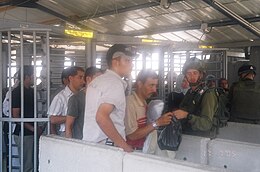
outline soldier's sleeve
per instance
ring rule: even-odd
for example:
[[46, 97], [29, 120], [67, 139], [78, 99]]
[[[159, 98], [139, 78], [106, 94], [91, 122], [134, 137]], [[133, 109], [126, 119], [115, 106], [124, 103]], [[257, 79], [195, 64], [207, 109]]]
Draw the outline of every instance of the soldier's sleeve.
[[214, 91], [207, 91], [203, 97], [202, 99], [201, 106], [200, 104], [201, 108], [200, 114], [192, 115], [192, 117], [190, 121], [192, 128], [195, 131], [207, 131], [211, 129], [213, 122], [213, 117], [217, 110], [217, 108], [218, 104], [216, 95]]

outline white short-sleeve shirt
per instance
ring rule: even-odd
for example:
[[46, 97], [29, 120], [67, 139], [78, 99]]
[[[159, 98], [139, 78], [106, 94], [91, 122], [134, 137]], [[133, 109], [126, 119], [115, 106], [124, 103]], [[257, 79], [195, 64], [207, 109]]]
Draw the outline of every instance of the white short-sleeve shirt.
[[84, 119], [83, 134], [83, 140], [94, 142], [98, 143], [103, 141], [108, 138], [98, 125], [96, 121], [96, 113], [99, 107], [102, 103], [106, 103], [111, 104], [115, 107], [110, 115], [110, 117], [115, 127], [121, 136], [125, 139], [125, 130], [124, 121], [126, 105], [126, 99], [125, 95], [126, 83], [120, 76], [111, 70], [107, 70], [104, 74], [96, 78], [89, 85], [86, 94], [85, 115]]
[[[68, 102], [69, 98], [73, 95], [73, 93], [67, 85], [66, 87], [57, 94], [52, 101], [47, 113], [50, 117], [50, 115], [59, 116], [66, 116], [68, 106]], [[59, 131], [64, 132], [65, 132], [65, 124], [63, 123], [64, 124], [60, 124], [60, 128]]]

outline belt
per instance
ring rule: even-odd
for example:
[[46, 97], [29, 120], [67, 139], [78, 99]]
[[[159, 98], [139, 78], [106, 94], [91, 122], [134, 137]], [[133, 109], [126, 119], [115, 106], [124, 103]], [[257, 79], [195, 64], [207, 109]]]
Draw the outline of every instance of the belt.
[[132, 149], [136, 150], [140, 150], [140, 151], [144, 149], [139, 147], [135, 147]]

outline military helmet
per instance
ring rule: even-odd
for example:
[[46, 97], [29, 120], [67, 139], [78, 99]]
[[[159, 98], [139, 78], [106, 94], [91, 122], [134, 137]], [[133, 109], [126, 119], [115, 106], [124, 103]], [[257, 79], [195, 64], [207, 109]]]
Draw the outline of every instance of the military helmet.
[[244, 73], [254, 73], [256, 76], [256, 67], [252, 65], [249, 64], [245, 64], [241, 66], [238, 70], [238, 74], [239, 76]]
[[216, 77], [214, 75], [210, 74], [206, 76], [205, 81], [215, 81], [216, 79]]
[[201, 72], [205, 73], [205, 66], [202, 60], [200, 60], [196, 58], [191, 58], [187, 60], [186, 61], [183, 66], [182, 73], [183, 74], [185, 75], [189, 68], [190, 69], [195, 69]]

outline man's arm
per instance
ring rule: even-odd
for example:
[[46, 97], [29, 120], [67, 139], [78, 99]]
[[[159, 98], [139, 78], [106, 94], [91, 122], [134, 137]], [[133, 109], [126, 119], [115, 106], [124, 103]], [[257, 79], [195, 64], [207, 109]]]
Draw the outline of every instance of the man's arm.
[[[213, 117], [217, 109], [218, 104], [217, 99], [217, 98], [214, 92], [206, 92], [202, 99], [201, 105], [201, 113], [199, 114], [193, 115], [195, 114], [190, 114], [191, 115], [191, 119], [189, 119], [189, 123], [192, 125], [192, 129], [194, 130], [205, 131], [210, 130], [211, 126], [212, 128], [213, 121]], [[175, 117], [178, 119], [180, 119], [187, 118], [189, 114], [188, 112], [183, 110], [177, 110], [173, 112]]]
[[59, 115], [55, 116], [57, 115], [52, 115], [51, 114], [50, 119], [51, 124], [61, 124], [66, 122], [66, 116]]
[[217, 110], [218, 105], [218, 101], [215, 92], [206, 92], [202, 99], [201, 106], [201, 114], [200, 112], [199, 116], [192, 116], [192, 118], [189, 122], [191, 123], [193, 131], [194, 130], [205, 131], [210, 130], [213, 124], [213, 118]]
[[65, 137], [70, 138], [72, 138], [72, 131], [75, 119], [75, 117], [67, 115], [66, 117], [65, 130]]
[[110, 115], [114, 107], [112, 104], [102, 103], [99, 107], [96, 114], [96, 120], [99, 126], [102, 130], [108, 137], [110, 139], [118, 146], [127, 152], [131, 152], [133, 151], [132, 147], [127, 144], [123, 138], [118, 132], [113, 123], [110, 117]]
[[[61, 108], [62, 108], [61, 106], [62, 102], [57, 94], [52, 101], [47, 113], [49, 115], [50, 123], [50, 133], [52, 134], [56, 134], [57, 136], [57, 129], [56, 124], [60, 124], [65, 122], [66, 119], [65, 118], [64, 120], [65, 116], [55, 115], [53, 114], [61, 114]], [[62, 118], [59, 118], [60, 117]]]
[[55, 125], [61, 124], [66, 122], [66, 116], [64, 116], [58, 115], [60, 116], [51, 115], [50, 118], [50, 133], [53, 134], [57, 135], [57, 126]]
[[[143, 127], [139, 128], [132, 133], [126, 136], [130, 140], [137, 140], [145, 137], [151, 132], [155, 129], [153, 128], [152, 124], [153, 123], [149, 124]], [[173, 115], [172, 112], [167, 112], [169, 113], [166, 113], [159, 118], [155, 121], [158, 127], [159, 126], [164, 126], [170, 124], [172, 116]]]

